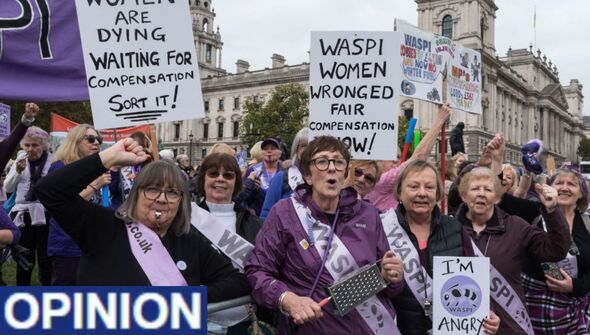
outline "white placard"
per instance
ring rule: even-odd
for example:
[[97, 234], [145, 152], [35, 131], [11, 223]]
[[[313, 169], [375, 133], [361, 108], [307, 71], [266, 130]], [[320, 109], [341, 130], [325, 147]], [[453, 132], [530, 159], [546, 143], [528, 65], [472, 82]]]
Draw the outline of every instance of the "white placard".
[[201, 91], [199, 70], [192, 30], [192, 25], [188, 1], [160, 1], [148, 0], [134, 1], [112, 0], [76, 0], [77, 13], [83, 50], [87, 81], [95, 127], [100, 129], [197, 118], [205, 116]]
[[397, 143], [399, 104], [399, 89], [393, 86], [395, 79], [401, 77], [401, 70], [398, 66], [400, 55], [394, 51], [399, 42], [399, 35], [394, 32], [315, 32], [311, 32], [310, 67], [310, 106], [309, 125], [311, 138], [321, 135], [331, 135], [339, 138], [348, 145], [354, 159], [388, 160], [397, 158]]
[[450, 58], [447, 45], [452, 44], [451, 40], [420, 29], [402, 20], [395, 18], [395, 30], [401, 34], [400, 44], [396, 50], [400, 56], [400, 65], [403, 76], [396, 79], [396, 85], [400, 90], [400, 94], [409, 97], [424, 100], [435, 103], [442, 103], [443, 97], [442, 85], [444, 69]]
[[482, 114], [481, 101], [481, 74], [483, 66], [480, 53], [472, 49], [467, 48], [455, 43], [454, 56], [449, 64], [447, 75], [447, 99], [452, 109], [459, 109], [471, 113], [478, 114]]
[[442, 257], [434, 257], [433, 265], [433, 334], [468, 334], [483, 334], [483, 321], [489, 313], [490, 297], [490, 286], [489, 279], [490, 268], [489, 257]]

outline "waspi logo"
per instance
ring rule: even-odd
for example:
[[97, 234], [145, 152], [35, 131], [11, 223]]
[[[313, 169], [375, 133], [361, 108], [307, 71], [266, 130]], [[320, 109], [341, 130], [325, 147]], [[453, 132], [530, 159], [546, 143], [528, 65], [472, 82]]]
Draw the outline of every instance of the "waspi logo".
[[26, 287], [0, 287], [0, 329], [11, 334], [103, 334], [170, 334], [206, 334], [206, 308], [207, 296], [206, 287]]

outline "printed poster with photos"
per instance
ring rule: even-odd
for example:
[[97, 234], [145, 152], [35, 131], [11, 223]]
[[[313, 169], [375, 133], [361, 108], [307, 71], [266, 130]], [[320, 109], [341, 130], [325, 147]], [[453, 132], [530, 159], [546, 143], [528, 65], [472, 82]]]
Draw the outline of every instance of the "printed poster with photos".
[[433, 335], [468, 334], [483, 334], [483, 321], [488, 316], [490, 309], [490, 263], [488, 257], [434, 257], [433, 278]]
[[400, 90], [400, 94], [409, 97], [429, 101], [435, 103], [442, 103], [443, 98], [442, 93], [442, 87], [444, 71], [449, 58], [452, 54], [453, 42], [448, 38], [436, 35], [430, 32], [422, 30], [402, 20], [395, 18], [395, 29], [400, 35], [400, 40], [397, 58], [399, 57], [400, 65], [402, 72], [402, 76], [396, 79], [396, 87]]
[[483, 65], [481, 59], [481, 54], [474, 50], [455, 44], [454, 56], [449, 65], [447, 77], [447, 100], [450, 104], [450, 108], [458, 109], [475, 114], [482, 114], [481, 101], [481, 85]]

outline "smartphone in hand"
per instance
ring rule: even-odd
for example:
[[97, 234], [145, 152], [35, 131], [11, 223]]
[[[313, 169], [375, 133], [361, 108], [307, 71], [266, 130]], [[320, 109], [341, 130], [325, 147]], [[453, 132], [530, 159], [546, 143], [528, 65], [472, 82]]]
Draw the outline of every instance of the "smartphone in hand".
[[560, 271], [559, 265], [557, 263], [549, 262], [544, 262], [546, 263], [541, 263], [541, 268], [545, 274], [549, 276], [559, 280], [563, 280], [565, 279], [561, 272]]

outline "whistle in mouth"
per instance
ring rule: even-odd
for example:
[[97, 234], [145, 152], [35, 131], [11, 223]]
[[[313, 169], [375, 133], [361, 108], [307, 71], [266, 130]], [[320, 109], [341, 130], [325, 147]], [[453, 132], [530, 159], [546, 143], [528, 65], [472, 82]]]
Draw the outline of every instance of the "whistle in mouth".
[[155, 219], [158, 220], [161, 218], [162, 213], [158, 211], [156, 211], [155, 214]]

